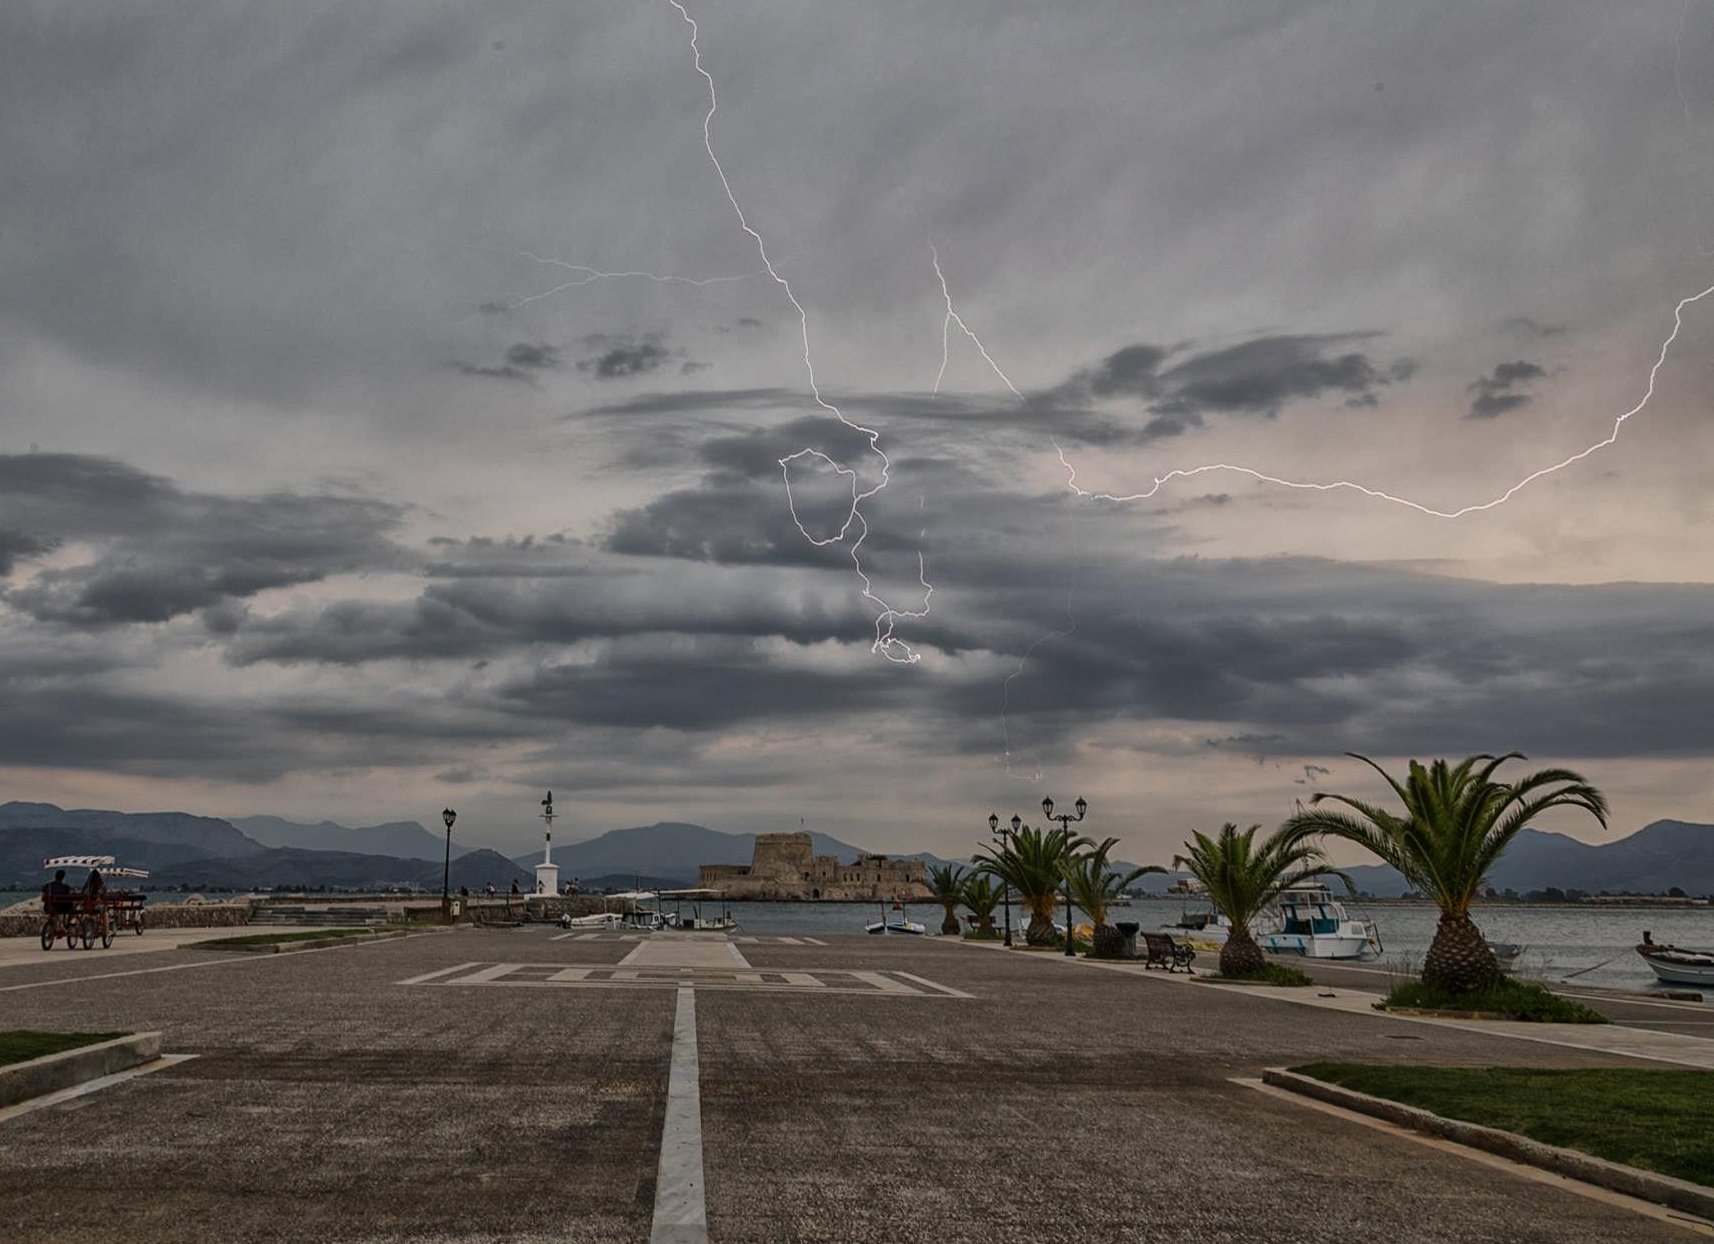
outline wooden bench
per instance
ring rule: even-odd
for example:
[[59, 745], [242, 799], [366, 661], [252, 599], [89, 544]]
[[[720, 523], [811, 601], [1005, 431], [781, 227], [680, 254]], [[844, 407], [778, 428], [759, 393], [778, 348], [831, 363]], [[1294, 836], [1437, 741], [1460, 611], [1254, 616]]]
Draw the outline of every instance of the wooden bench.
[[1182, 967], [1187, 974], [1193, 974], [1191, 963], [1195, 957], [1195, 952], [1189, 945], [1178, 942], [1169, 935], [1149, 932], [1142, 932], [1145, 949], [1145, 969], [1159, 967], [1172, 973]]

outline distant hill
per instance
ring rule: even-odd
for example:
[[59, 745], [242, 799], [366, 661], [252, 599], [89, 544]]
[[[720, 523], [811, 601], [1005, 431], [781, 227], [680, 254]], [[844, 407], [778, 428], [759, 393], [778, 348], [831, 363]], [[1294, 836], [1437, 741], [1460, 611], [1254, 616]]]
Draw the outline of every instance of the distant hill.
[[[565, 882], [576, 876], [583, 885], [589, 877], [641, 875], [670, 880], [684, 886], [694, 885], [701, 864], [750, 864], [754, 854], [755, 833], [726, 833], [687, 823], [662, 822], [647, 826], [613, 830], [585, 842], [554, 845], [553, 858]], [[837, 856], [842, 862], [852, 862], [863, 850], [846, 842], [811, 831], [812, 847], [816, 854]], [[542, 857], [539, 851], [514, 857], [518, 865], [532, 870]]]
[[[414, 821], [402, 821], [352, 828], [328, 820], [312, 824], [295, 822], [274, 816], [252, 816], [233, 819], [232, 824], [262, 846], [386, 855], [408, 858], [443, 858], [446, 847], [444, 830], [432, 831]], [[468, 853], [472, 848], [455, 840], [450, 845], [454, 857]]]
[[[37, 889], [52, 877], [42, 866], [44, 858], [77, 854], [110, 854], [120, 865], [150, 870], [152, 874], [170, 866], [207, 858], [207, 853], [201, 848], [180, 843], [156, 843], [122, 835], [90, 830], [0, 828], [0, 888]], [[79, 871], [70, 879], [81, 886], [83, 874]]]
[[[119, 836], [140, 842], [182, 844], [198, 848], [200, 855], [217, 857], [239, 855], [254, 851], [261, 845], [243, 834], [228, 821], [178, 812], [129, 813], [90, 809], [66, 810], [51, 804], [16, 802], [0, 803], [0, 830], [74, 830], [96, 835]], [[84, 847], [75, 843], [51, 854], [78, 852], [119, 854], [96, 846]]]
[[[1606, 843], [1586, 844], [1563, 834], [1525, 829], [1490, 874], [1488, 884], [1499, 890], [1513, 889], [1521, 893], [1551, 887], [1598, 892], [1662, 893], [1676, 886], [1695, 896], [1714, 893], [1714, 825], [1664, 820], [1651, 823], [1635, 833]], [[1347, 868], [1360, 890], [1382, 896], [1396, 896], [1411, 888], [1395, 870], [1381, 864]]]
[[[442, 885], [444, 861], [333, 851], [269, 848], [240, 857], [192, 860], [162, 868], [150, 880], [164, 885], [183, 885], [198, 889], [302, 888], [323, 885], [345, 888], [381, 888], [404, 887], [438, 893]], [[469, 852], [451, 862], [450, 888], [455, 891], [462, 885], [477, 892], [490, 880], [501, 890], [508, 890], [513, 879], [533, 890], [533, 879], [498, 853], [485, 849]]]

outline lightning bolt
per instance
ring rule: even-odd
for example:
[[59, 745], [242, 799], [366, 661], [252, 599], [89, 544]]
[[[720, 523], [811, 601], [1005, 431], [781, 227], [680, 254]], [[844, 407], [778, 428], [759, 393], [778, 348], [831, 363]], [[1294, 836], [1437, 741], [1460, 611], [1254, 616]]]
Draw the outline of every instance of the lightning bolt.
[[[979, 337], [968, 325], [955, 308], [945, 274], [941, 266], [936, 248], [931, 244], [931, 261], [945, 304], [942, 334], [942, 361], [933, 386], [933, 393], [938, 395], [949, 362], [950, 332], [954, 324], [968, 338], [994, 373], [1022, 403], [1028, 400], [993, 358]], [[1012, 684], [1026, 673], [1028, 662], [1040, 646], [1050, 640], [1068, 638], [1076, 633], [1077, 626], [1074, 608], [1075, 583], [1068, 585], [1065, 605], [1066, 625], [1064, 629], [1050, 631], [1034, 640], [1019, 658], [1016, 668], [1004, 680], [1000, 718], [1003, 738], [1003, 761], [1008, 777], [1019, 777], [1013, 771], [1014, 755], [1010, 735], [1009, 712]], [[1035, 764], [1033, 773], [1021, 779], [1034, 783], [1042, 781], [1043, 771], [1039, 756], [1029, 753]], [[1077, 528], [1072, 526], [1074, 547]]]
[[949, 339], [951, 327], [955, 324], [970, 340], [993, 371], [1014, 395], [1024, 401], [1024, 396], [991, 356], [975, 332], [971, 330], [955, 309], [946, 278], [939, 262], [937, 249], [931, 244], [931, 259], [934, 271], [939, 282], [945, 305], [945, 316], [943, 320], [941, 365], [932, 389], [933, 394], [938, 395], [949, 362]]
[[696, 279], [672, 275], [662, 275], [640, 270], [606, 271], [549, 257], [542, 257], [525, 250], [513, 250], [513, 254], [541, 265], [555, 267], [571, 272], [581, 274], [549, 289], [529, 296], [507, 305], [505, 309], [512, 311], [553, 296], [566, 290], [583, 286], [602, 280], [619, 279], [639, 279], [658, 284], [681, 284], [700, 288], [718, 284], [753, 280], [765, 274], [760, 272], [729, 276], [720, 276]]
[[1654, 396], [1658, 374], [1682, 329], [1684, 309], [1714, 294], [1714, 285], [1676, 303], [1672, 330], [1662, 343], [1649, 375], [1645, 392], [1635, 405], [1616, 417], [1610, 435], [1557, 462], [1530, 473], [1493, 499], [1452, 509], [1439, 508], [1346, 479], [1323, 482], [1297, 481], [1265, 473], [1251, 467], [1223, 462], [1173, 470], [1155, 478], [1148, 489], [1124, 495], [1086, 490], [1077, 483], [1077, 471], [1055, 440], [1054, 446], [1060, 462], [1067, 471], [1067, 486], [1080, 497], [1101, 501], [1124, 503], [1151, 499], [1169, 482], [1215, 472], [1233, 472], [1264, 483], [1291, 489], [1324, 492], [1347, 490], [1416, 511], [1430, 517], [1449, 520], [1495, 509], [1536, 481], [1571, 466], [1616, 443], [1625, 423], [1644, 409]]
[[[921, 656], [894, 634], [897, 621], [928, 617], [933, 588], [926, 579], [926, 569], [922, 553], [918, 551], [919, 581], [925, 592], [920, 610], [898, 609], [879, 596], [862, 562], [861, 549], [870, 531], [861, 505], [887, 487], [892, 463], [879, 444], [879, 433], [846, 417], [819, 389], [813, 360], [808, 315], [788, 281], [771, 262], [763, 236], [750, 225], [712, 144], [711, 125], [718, 108], [715, 79], [704, 66], [698, 41], [699, 27], [680, 0], [667, 0], [690, 28], [689, 42], [696, 72], [706, 80], [710, 102], [703, 124], [704, 146], [743, 232], [754, 241], [766, 275], [780, 287], [799, 318], [803, 363], [814, 402], [845, 426], [867, 438], [869, 450], [880, 460], [880, 478], [873, 487], [861, 490], [856, 471], [842, 466], [821, 451], [808, 447], [779, 460], [791, 516], [800, 533], [814, 546], [821, 547], [844, 542], [855, 527], [858, 531], [848, 550], [862, 586], [861, 595], [878, 609], [872, 651], [898, 664], [916, 664]], [[831, 535], [819, 538], [809, 531], [797, 512], [791, 482], [791, 465], [813, 458], [850, 482], [851, 500], [845, 519]]]

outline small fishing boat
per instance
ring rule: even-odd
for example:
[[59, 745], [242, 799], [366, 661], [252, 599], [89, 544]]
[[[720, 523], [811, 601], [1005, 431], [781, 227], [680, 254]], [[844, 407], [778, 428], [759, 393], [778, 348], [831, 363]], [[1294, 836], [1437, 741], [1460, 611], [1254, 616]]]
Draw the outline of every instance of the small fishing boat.
[[1489, 948], [1502, 968], [1509, 969], [1515, 967], [1529, 946], [1524, 944], [1501, 942], [1488, 942]]
[[1714, 951], [1690, 950], [1653, 942], [1650, 932], [1645, 930], [1642, 942], [1635, 949], [1661, 982], [1714, 988]]
[[1199, 949], [1217, 949], [1224, 945], [1230, 931], [1230, 921], [1222, 914], [1213, 910], [1195, 912], [1183, 911], [1176, 922], [1163, 923], [1157, 930], [1161, 933], [1189, 941]]
[[1258, 935], [1256, 940], [1263, 950], [1279, 954], [1294, 954], [1309, 958], [1336, 960], [1357, 960], [1378, 958], [1383, 951], [1378, 928], [1372, 920], [1352, 918], [1325, 886], [1311, 884], [1282, 891], [1277, 901], [1278, 930]]
[[892, 906], [892, 912], [897, 913], [889, 917], [884, 908], [882, 920], [867, 924], [866, 933], [873, 935], [892, 935], [925, 936], [928, 931], [924, 924], [909, 921], [902, 903], [895, 901]]

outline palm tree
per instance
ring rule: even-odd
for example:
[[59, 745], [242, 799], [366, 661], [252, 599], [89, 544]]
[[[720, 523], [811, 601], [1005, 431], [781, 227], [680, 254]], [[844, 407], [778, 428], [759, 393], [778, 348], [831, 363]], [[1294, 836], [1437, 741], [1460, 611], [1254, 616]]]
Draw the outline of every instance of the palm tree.
[[1317, 847], [1306, 842], [1307, 835], [1282, 827], [1257, 845], [1258, 824], [1240, 832], [1235, 823], [1225, 823], [1214, 839], [1196, 830], [1184, 844], [1186, 853], [1174, 857], [1173, 866], [1187, 868], [1203, 886], [1212, 904], [1231, 924], [1218, 961], [1222, 976], [1249, 977], [1261, 974], [1266, 962], [1251, 932], [1251, 922], [1285, 889], [1323, 875], [1339, 876], [1352, 889], [1349, 877], [1332, 867]]
[[931, 865], [928, 870], [927, 880], [932, 899], [943, 905], [944, 917], [940, 932], [946, 936], [958, 936], [960, 931], [957, 915], [957, 908], [964, 896], [964, 868], [957, 864]]
[[1026, 933], [1026, 942], [1032, 946], [1045, 946], [1055, 938], [1053, 914], [1057, 905], [1062, 861], [1081, 848], [1091, 845], [1088, 839], [1071, 833], [1065, 825], [1046, 831], [1026, 825], [1011, 833], [999, 848], [985, 847], [977, 865], [978, 870], [1007, 884], [1018, 893], [1020, 904], [1032, 915]]
[[984, 937], [996, 934], [992, 913], [1001, 900], [1001, 891], [988, 876], [976, 873], [965, 877], [962, 898], [963, 905], [977, 918], [977, 932]]
[[1401, 784], [1368, 757], [1347, 753], [1378, 771], [1405, 806], [1402, 816], [1353, 798], [1333, 793], [1317, 793], [1311, 803], [1327, 800], [1345, 805], [1361, 816], [1316, 809], [1298, 813], [1285, 826], [1292, 834], [1323, 834], [1360, 845], [1400, 872], [1411, 886], [1434, 900], [1441, 910], [1436, 933], [1424, 963], [1423, 983], [1456, 994], [1480, 989], [1500, 979], [1499, 963], [1469, 913], [1472, 904], [1490, 871], [1520, 831], [1543, 812], [1556, 807], [1582, 808], [1607, 827], [1606, 797], [1579, 774], [1567, 769], [1544, 769], [1512, 783], [1493, 781], [1493, 773], [1506, 761], [1525, 758], [1514, 751], [1503, 756], [1475, 755], [1453, 765], [1439, 758], [1426, 767], [1412, 759], [1407, 779]]
[[1061, 864], [1062, 877], [1075, 905], [1088, 914], [1093, 930], [1091, 953], [1094, 958], [1119, 958], [1123, 950], [1123, 940], [1117, 928], [1106, 922], [1108, 907], [1121, 893], [1141, 876], [1152, 873], [1166, 873], [1165, 869], [1157, 865], [1137, 867], [1127, 873], [1109, 869], [1107, 855], [1119, 839], [1111, 837], [1084, 853], [1067, 857]]

